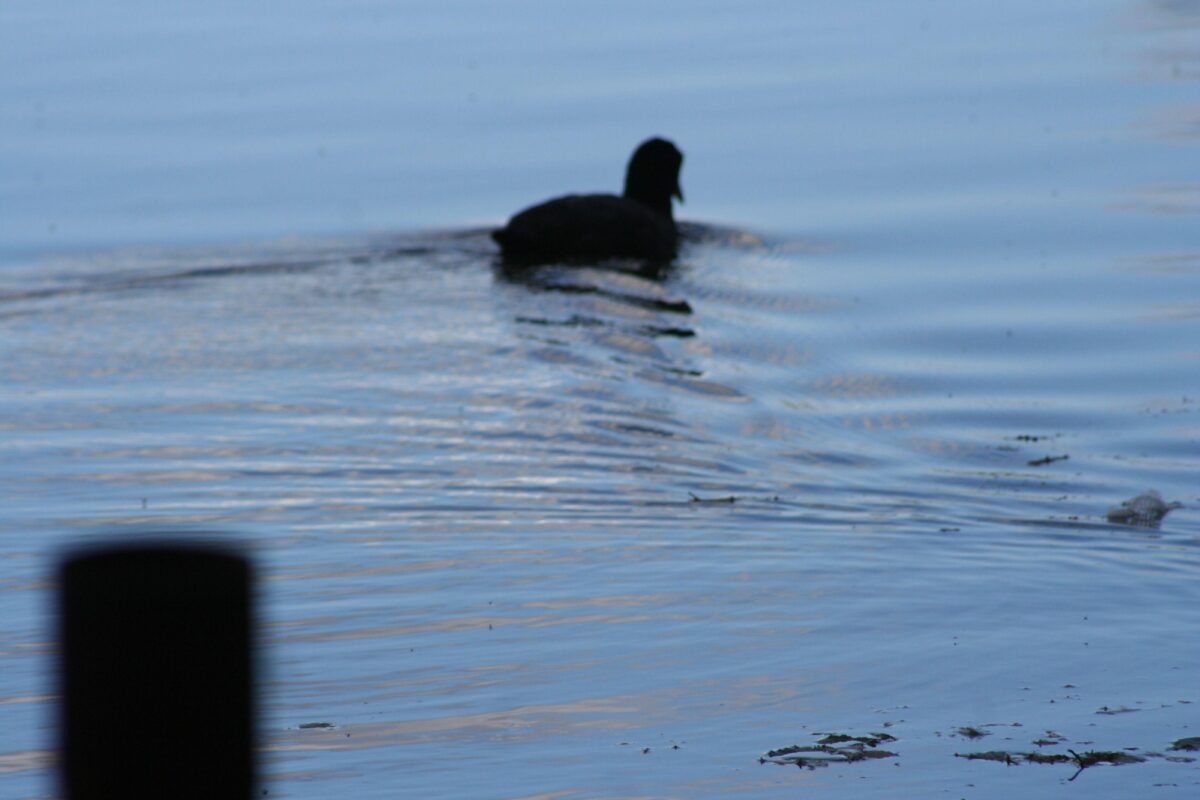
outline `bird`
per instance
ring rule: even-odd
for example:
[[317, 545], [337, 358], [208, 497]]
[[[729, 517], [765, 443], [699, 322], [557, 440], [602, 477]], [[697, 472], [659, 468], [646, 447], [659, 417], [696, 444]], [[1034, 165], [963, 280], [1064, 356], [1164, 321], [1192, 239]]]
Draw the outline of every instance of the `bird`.
[[678, 178], [684, 155], [671, 141], [655, 136], [640, 144], [633, 153], [627, 167], [623, 194], [573, 194], [555, 198], [523, 210], [512, 217], [505, 227], [492, 232], [492, 237], [500, 246], [504, 259], [520, 261], [566, 261], [617, 258], [629, 258], [660, 262], [670, 261], [676, 256], [678, 235], [672, 209], [672, 198], [684, 199]]

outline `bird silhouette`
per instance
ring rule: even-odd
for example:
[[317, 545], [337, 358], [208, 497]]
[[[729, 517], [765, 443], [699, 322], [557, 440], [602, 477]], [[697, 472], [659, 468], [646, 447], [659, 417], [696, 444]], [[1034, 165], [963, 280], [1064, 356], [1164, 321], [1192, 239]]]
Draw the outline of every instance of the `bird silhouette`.
[[506, 259], [522, 261], [586, 260], [610, 258], [632, 258], [667, 262], [676, 256], [678, 235], [672, 212], [672, 198], [684, 199], [678, 178], [684, 156], [673, 143], [661, 138], [650, 138], [637, 148], [628, 163], [623, 195], [605, 194], [565, 195], [530, 207], [513, 216], [505, 227], [491, 232]]

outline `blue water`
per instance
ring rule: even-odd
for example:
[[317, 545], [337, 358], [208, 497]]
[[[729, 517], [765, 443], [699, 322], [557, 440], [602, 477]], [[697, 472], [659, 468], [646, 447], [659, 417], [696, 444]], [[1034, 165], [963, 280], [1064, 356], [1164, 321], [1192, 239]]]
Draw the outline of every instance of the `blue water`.
[[[249, 543], [262, 570], [264, 789], [287, 798], [434, 796], [470, 798], [817, 797], [1195, 797], [1200, 768], [1166, 747], [1197, 732], [1200, 382], [1200, 180], [1196, 97], [1200, 3], [1180, 1], [1034, 4], [965, 8], [952, 3], [545, 7], [540, 4], [213, 4], [180, 10], [133, 2], [86, 8], [51, 2], [0, 6], [0, 540], [0, 797], [53, 797], [52, 567], [64, 545], [147, 531], [211, 531]], [[657, 281], [612, 266], [517, 273], [502, 268], [485, 230], [524, 205], [564, 191], [616, 190], [630, 149], [649, 134], [668, 135], [682, 147], [689, 237], [675, 266]], [[758, 762], [760, 754], [833, 731], [855, 734], [892, 732], [897, 758], [803, 770]], [[1090, 769], [964, 761], [955, 752], [1030, 749], [1050, 729], [1066, 741], [1045, 751], [1139, 748], [1147, 763]], [[1179, 504], [1154, 528], [1110, 523], [1107, 511], [1149, 489]], [[993, 726], [979, 743], [955, 734], [964, 725]]]

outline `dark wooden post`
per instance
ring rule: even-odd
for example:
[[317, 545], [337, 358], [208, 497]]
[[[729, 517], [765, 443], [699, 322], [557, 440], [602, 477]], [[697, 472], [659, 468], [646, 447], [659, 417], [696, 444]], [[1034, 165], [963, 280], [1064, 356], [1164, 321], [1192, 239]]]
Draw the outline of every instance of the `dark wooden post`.
[[67, 800], [135, 800], [169, 798], [173, 800], [249, 800], [255, 785], [252, 630], [253, 622], [252, 570], [243, 556], [206, 545], [159, 542], [118, 544], [68, 555], [59, 573], [61, 773], [63, 793]]

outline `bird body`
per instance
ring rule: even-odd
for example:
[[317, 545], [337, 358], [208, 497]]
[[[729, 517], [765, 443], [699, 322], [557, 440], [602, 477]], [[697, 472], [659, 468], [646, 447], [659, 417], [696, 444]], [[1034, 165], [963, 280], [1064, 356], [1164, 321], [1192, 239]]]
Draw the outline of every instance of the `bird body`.
[[656, 261], [668, 261], [676, 255], [677, 232], [672, 213], [672, 197], [683, 198], [678, 178], [683, 156], [673, 144], [663, 139], [655, 138], [642, 143], [634, 153], [627, 168], [624, 194], [574, 194], [556, 198], [526, 209], [511, 218], [506, 226], [491, 233], [507, 259], [558, 260], [616, 258], [638, 258]]

